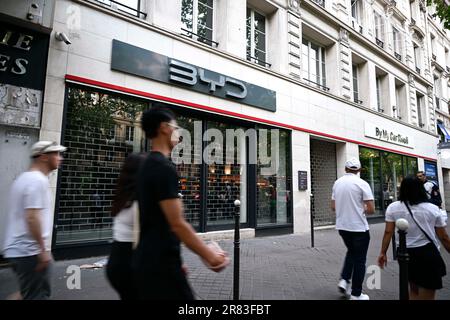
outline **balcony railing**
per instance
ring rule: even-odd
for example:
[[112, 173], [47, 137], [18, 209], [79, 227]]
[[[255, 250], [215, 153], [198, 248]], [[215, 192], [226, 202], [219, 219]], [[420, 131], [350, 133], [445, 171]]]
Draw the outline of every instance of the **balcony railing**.
[[416, 67], [416, 72], [420, 74], [421, 70], [420, 68]]
[[417, 25], [416, 24], [416, 23], [415, 19], [411, 18], [411, 26]]
[[374, 39], [376, 39], [376, 43], [379, 47], [384, 48], [384, 42], [381, 40], [377, 38]]
[[255, 62], [261, 65], [265, 65], [263, 66], [268, 67], [270, 68], [271, 66], [271, 64], [257, 58], [249, 55], [247, 55], [247, 60]]
[[402, 57], [401, 55], [396, 52], [394, 52], [394, 54], [397, 60], [401, 61]]
[[358, 104], [361, 104], [362, 106], [363, 102], [362, 100], [354, 99], [354, 102]]
[[436, 109], [439, 109], [440, 111], [440, 98], [439, 97], [435, 97], [435, 101]]
[[134, 8], [126, 5], [119, 1], [111, 0], [95, 0], [98, 2], [103, 4], [104, 5], [110, 6], [110, 7], [126, 13], [131, 14], [138, 17], [139, 18], [145, 18], [147, 17], [147, 13], [140, 11], [141, 7], [141, 0], [138, 0], [137, 7], [138, 8]]
[[193, 36], [192, 35], [196, 36], [199, 42], [206, 42], [212, 45], [214, 44], [217, 48], [219, 44], [218, 42], [217, 42], [202, 36], [191, 31], [183, 28], [180, 29], [185, 32], [187, 33], [185, 34], [189, 37]]
[[325, 8], [325, 0], [311, 0], [316, 3], [322, 7]]
[[330, 89], [330, 88], [315, 82], [315, 81], [310, 80], [306, 78], [303, 78], [303, 80], [307, 81], [309, 85], [314, 86], [316, 86], [320, 88], [325, 91], [329, 91]]
[[432, 54], [432, 59], [435, 60], [436, 60], [436, 55], [434, 54]]
[[450, 67], [448, 66], [446, 66], [446, 71], [450, 73]]

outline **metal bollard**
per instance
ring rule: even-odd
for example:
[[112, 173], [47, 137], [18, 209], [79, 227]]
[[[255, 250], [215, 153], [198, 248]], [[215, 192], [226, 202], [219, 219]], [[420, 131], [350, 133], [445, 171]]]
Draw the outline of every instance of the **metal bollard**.
[[240, 200], [234, 200], [235, 210], [235, 215], [234, 213], [235, 221], [234, 246], [234, 262], [233, 283], [233, 300], [239, 300], [239, 280], [240, 246], [240, 204], [241, 206]]
[[399, 290], [400, 300], [409, 300], [408, 281], [408, 266], [409, 256], [407, 252], [406, 242], [406, 238], [407, 230], [409, 227], [409, 222], [405, 219], [398, 219], [396, 222], [396, 227], [398, 228], [399, 240], [399, 245], [398, 249], [397, 258], [399, 265]]

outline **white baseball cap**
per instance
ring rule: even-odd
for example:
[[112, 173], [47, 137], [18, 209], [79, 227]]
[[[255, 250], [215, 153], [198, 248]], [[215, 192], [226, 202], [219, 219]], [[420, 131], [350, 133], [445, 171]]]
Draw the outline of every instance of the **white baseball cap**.
[[67, 148], [63, 146], [58, 144], [57, 142], [51, 141], [38, 141], [32, 146], [31, 151], [31, 157], [35, 157], [44, 154], [54, 152], [63, 152], [67, 150]]
[[359, 160], [356, 158], [352, 158], [348, 160], [347, 160], [345, 164], [345, 167], [352, 170], [359, 170], [361, 168], [361, 164]]

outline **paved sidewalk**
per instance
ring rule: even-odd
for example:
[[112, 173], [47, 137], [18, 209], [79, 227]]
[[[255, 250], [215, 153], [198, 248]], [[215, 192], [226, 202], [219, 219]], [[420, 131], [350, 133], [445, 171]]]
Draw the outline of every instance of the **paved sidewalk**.
[[[310, 236], [286, 235], [241, 240], [240, 298], [251, 300], [337, 300], [342, 299], [336, 288], [345, 251], [341, 238], [334, 229], [315, 231], [315, 248], [310, 248]], [[83, 259], [56, 262], [53, 275], [53, 299], [86, 299], [90, 300], [119, 299], [106, 281], [104, 268], [92, 269], [81, 269], [81, 290], [69, 290], [66, 284], [68, 275], [66, 271], [68, 266], [90, 264], [100, 261], [106, 257], [96, 257]], [[233, 279], [233, 264], [224, 271], [218, 274], [212, 272], [203, 265], [199, 258], [185, 248], [182, 253], [189, 270], [189, 278], [198, 300], [228, 300], [232, 299]], [[369, 294], [372, 300], [398, 300], [398, 263], [392, 260], [392, 251], [390, 247], [388, 256], [390, 260], [386, 269], [381, 271], [381, 289], [370, 290], [365, 287], [365, 292]], [[374, 265], [379, 252], [385, 223], [371, 224], [371, 241], [369, 249], [367, 266]], [[0, 269], [0, 299], [4, 299], [18, 288], [11, 269]], [[450, 299], [450, 276], [444, 277], [444, 288], [438, 292], [438, 299]], [[219, 241], [218, 243], [233, 256], [233, 240]], [[450, 271], [450, 255], [443, 250], [443, 256]]]

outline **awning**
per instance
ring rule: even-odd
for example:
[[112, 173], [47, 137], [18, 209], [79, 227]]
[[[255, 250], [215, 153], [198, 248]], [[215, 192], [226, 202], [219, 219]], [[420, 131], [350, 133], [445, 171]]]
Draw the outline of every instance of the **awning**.
[[443, 124], [439, 123], [437, 123], [437, 124], [441, 131], [444, 135], [445, 137], [445, 141], [450, 141], [450, 136], [447, 130]]

